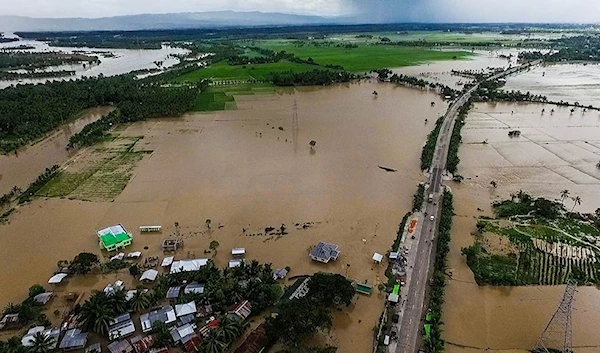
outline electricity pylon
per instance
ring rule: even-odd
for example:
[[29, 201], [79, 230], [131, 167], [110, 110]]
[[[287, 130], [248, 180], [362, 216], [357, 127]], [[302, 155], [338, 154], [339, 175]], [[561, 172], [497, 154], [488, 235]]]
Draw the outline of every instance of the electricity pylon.
[[541, 352], [550, 353], [550, 349], [559, 350], [564, 353], [572, 353], [572, 306], [577, 284], [574, 280], [568, 280], [566, 288], [561, 301], [553, 316], [538, 340], [534, 348]]

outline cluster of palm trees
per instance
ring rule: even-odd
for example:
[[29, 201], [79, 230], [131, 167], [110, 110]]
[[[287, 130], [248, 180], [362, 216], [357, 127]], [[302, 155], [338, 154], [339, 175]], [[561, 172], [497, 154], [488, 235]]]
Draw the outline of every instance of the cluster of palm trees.
[[51, 336], [45, 334], [41, 332], [37, 332], [32, 338], [33, 338], [29, 346], [26, 347], [22, 345], [20, 338], [16, 336], [11, 338], [6, 342], [0, 341], [0, 352], [5, 353], [47, 353], [54, 352], [57, 343], [55, 339]]
[[225, 316], [220, 319], [219, 326], [215, 329], [212, 329], [202, 342], [201, 351], [203, 353], [222, 353], [232, 344], [234, 340], [241, 336], [246, 330], [248, 325], [243, 323], [240, 319], [233, 318], [229, 316]]
[[570, 196], [570, 194], [569, 190], [564, 189], [566, 190], [561, 191], [560, 196], [561, 202], [564, 206], [564, 201], [568, 198], [569, 198], [574, 202], [571, 212], [573, 212], [576, 206], [581, 205], [582, 201], [581, 197], [577, 195], [578, 196]]

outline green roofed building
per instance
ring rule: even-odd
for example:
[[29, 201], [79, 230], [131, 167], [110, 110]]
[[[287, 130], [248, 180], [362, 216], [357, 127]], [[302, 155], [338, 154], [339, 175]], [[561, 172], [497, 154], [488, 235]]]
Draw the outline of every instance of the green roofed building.
[[99, 230], [97, 233], [99, 240], [100, 249], [104, 249], [110, 252], [115, 251], [121, 248], [131, 245], [133, 238], [131, 233], [127, 232], [125, 228], [120, 224], [113, 226]]

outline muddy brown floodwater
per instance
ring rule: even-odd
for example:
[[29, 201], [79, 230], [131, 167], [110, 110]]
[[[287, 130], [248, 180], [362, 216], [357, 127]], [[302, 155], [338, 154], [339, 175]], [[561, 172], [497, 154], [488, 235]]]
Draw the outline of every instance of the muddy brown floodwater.
[[[490, 203], [495, 200], [508, 198], [511, 193], [521, 189], [534, 195], [557, 199], [561, 190], [568, 189], [574, 195], [580, 195], [584, 202], [576, 210], [590, 213], [600, 206], [600, 171], [594, 166], [600, 159], [600, 118], [597, 112], [576, 111], [573, 115], [568, 108], [557, 108], [554, 114], [549, 113], [553, 106], [532, 104], [477, 104], [463, 129], [463, 143], [459, 151], [461, 159], [458, 172], [467, 178], [463, 184], [450, 183], [454, 193], [456, 215], [454, 219], [449, 264], [454, 275], [447, 286], [444, 308], [444, 335], [449, 353], [493, 352], [523, 352], [532, 348], [556, 309], [564, 291], [564, 286], [478, 287], [461, 253], [461, 248], [473, 244], [472, 232], [476, 230], [476, 218], [482, 215], [491, 215]], [[600, 307], [600, 291], [595, 287], [579, 287], [575, 297], [573, 316], [573, 344], [578, 353], [600, 352], [600, 338], [596, 328]], [[508, 130], [522, 130], [521, 137], [512, 139], [507, 136]], [[489, 186], [492, 179], [498, 183], [497, 190]], [[567, 209], [574, 206], [565, 201]], [[544, 107], [547, 113], [540, 114]]]
[[110, 107], [99, 107], [90, 109], [82, 113], [78, 119], [69, 124], [65, 124], [41, 140], [32, 144], [19, 149], [16, 154], [12, 153], [8, 155], [0, 155], [0, 195], [6, 193], [15, 186], [21, 187], [23, 190], [42, 173], [45, 169], [57, 164], [59, 165], [67, 161], [75, 153], [66, 149], [70, 137], [81, 130], [88, 124], [96, 120], [109, 113], [114, 108]]
[[[341, 86], [302, 89], [299, 93], [237, 98], [238, 110], [205, 114], [193, 114], [177, 119], [159, 119], [136, 123], [121, 130], [123, 135], [144, 136], [137, 147], [154, 151], [137, 164], [131, 182], [114, 202], [91, 202], [63, 199], [38, 199], [18, 209], [8, 225], [0, 226], [0, 258], [6, 259], [0, 274], [0, 303], [21, 300], [32, 283], [44, 283], [52, 275], [58, 260], [71, 258], [81, 251], [99, 252], [94, 230], [119, 222], [134, 233], [134, 243], [128, 250], [141, 250], [145, 256], [162, 255], [159, 249], [161, 240], [175, 232], [174, 223], [178, 222], [185, 246], [176, 258], [211, 256], [204, 253], [212, 239], [220, 243], [215, 260], [219, 266], [227, 266], [231, 247], [246, 247], [248, 259], [271, 262], [277, 267], [291, 266], [291, 276], [326, 271], [341, 273], [376, 286], [384, 278], [384, 265], [374, 265], [371, 259], [374, 252], [385, 253], [394, 239], [400, 219], [410, 208], [415, 186], [424, 179], [419, 169], [421, 148], [435, 120], [446, 108], [437, 95], [387, 84], [363, 82]], [[321, 340], [341, 347], [340, 352], [370, 352], [374, 327], [383, 309], [384, 296], [376, 290], [371, 297], [359, 296], [349, 310], [335, 314], [335, 328]], [[307, 249], [321, 240], [336, 243], [341, 247], [341, 257], [328, 265], [311, 262]], [[103, 288], [113, 277], [94, 276], [88, 279], [74, 279], [55, 289], [61, 292]], [[278, 239], [261, 235], [266, 227], [278, 227], [286, 225], [289, 234]], [[138, 226], [151, 224], [163, 225], [163, 234], [138, 234]], [[292, 123], [292, 107], [297, 101], [298, 123], [296, 140]], [[295, 223], [314, 222], [308, 229], [297, 229]], [[377, 165], [397, 169], [396, 173], [384, 172]], [[206, 228], [205, 219], [212, 219], [212, 231]], [[313, 150], [308, 144], [311, 140], [317, 141]]]

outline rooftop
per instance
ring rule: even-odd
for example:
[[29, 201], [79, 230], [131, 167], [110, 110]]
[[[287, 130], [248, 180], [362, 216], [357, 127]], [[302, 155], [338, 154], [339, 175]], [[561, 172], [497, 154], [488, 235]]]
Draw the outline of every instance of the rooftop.
[[67, 331], [64, 336], [60, 344], [59, 348], [64, 350], [79, 349], [84, 348], [87, 341], [88, 333], [84, 333], [79, 329], [72, 329]]
[[171, 274], [176, 273], [182, 272], [197, 271], [208, 263], [208, 259], [194, 259], [192, 260], [182, 260], [174, 261], [171, 266], [170, 272]]
[[314, 248], [311, 252], [310, 256], [313, 260], [322, 262], [326, 263], [333, 259], [336, 260], [340, 253], [338, 245], [327, 243], [320, 241]]
[[111, 248], [123, 242], [130, 241], [132, 237], [121, 224], [119, 224], [114, 226], [108, 227], [97, 231], [97, 235], [105, 248]]

